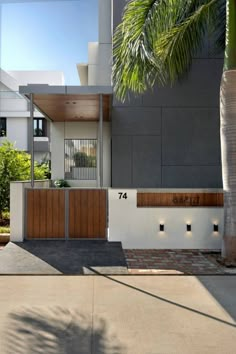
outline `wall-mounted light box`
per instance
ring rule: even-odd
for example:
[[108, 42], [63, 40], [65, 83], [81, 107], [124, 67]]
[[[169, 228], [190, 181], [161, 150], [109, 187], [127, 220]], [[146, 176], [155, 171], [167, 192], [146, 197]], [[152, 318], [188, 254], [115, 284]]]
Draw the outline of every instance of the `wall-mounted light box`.
[[159, 228], [159, 230], [163, 232], [164, 230], [164, 224], [162, 223], [160, 223]]
[[187, 232], [191, 232], [191, 225], [192, 224], [188, 223], [187, 222], [186, 227]]

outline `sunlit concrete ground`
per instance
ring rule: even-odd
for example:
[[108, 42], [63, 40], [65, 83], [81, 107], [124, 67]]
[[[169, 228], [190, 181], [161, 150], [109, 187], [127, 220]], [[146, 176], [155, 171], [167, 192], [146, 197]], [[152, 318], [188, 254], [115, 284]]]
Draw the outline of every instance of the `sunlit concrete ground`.
[[0, 276], [0, 283], [0, 354], [7, 354], [70, 354], [91, 353], [118, 354], [122, 353], [149, 354], [187, 354], [236, 353], [235, 345], [236, 341], [236, 276], [205, 276], [200, 277], [188, 276]]

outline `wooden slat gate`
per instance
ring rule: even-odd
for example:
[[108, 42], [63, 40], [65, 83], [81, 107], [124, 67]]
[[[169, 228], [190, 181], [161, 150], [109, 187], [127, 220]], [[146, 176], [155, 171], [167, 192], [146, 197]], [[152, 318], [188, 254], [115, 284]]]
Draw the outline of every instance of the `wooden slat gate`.
[[98, 189], [26, 189], [26, 235], [27, 239], [106, 239], [107, 221], [107, 190]]

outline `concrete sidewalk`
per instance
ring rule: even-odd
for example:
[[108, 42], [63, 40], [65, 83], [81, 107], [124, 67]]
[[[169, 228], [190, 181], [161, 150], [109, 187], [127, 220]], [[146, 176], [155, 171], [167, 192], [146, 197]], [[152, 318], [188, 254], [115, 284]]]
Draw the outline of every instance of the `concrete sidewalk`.
[[184, 276], [6, 276], [0, 276], [1, 285], [0, 298], [1, 307], [0, 318], [0, 354], [37, 354], [41, 353], [50, 354], [160, 354], [234, 354], [236, 339], [236, 276], [208, 276], [202, 277]]

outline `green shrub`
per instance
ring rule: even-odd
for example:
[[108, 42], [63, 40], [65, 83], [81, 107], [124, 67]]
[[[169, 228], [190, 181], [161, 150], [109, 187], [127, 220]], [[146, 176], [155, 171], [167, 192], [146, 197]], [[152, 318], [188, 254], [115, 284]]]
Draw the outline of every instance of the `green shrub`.
[[75, 168], [76, 167], [96, 167], [96, 156], [89, 156], [84, 152], [76, 152], [74, 155]]
[[63, 188], [70, 187], [69, 183], [65, 180], [61, 179], [56, 180], [54, 182], [54, 186], [57, 188]]
[[[4, 211], [8, 211], [10, 206], [10, 181], [19, 181], [30, 180], [31, 176], [31, 156], [27, 153], [23, 151], [18, 150], [12, 143], [5, 139], [0, 148], [0, 219], [2, 219], [2, 215]], [[46, 179], [47, 174], [49, 173], [49, 169], [48, 164], [44, 163], [40, 166], [36, 161], [34, 164], [34, 179], [39, 180]]]

